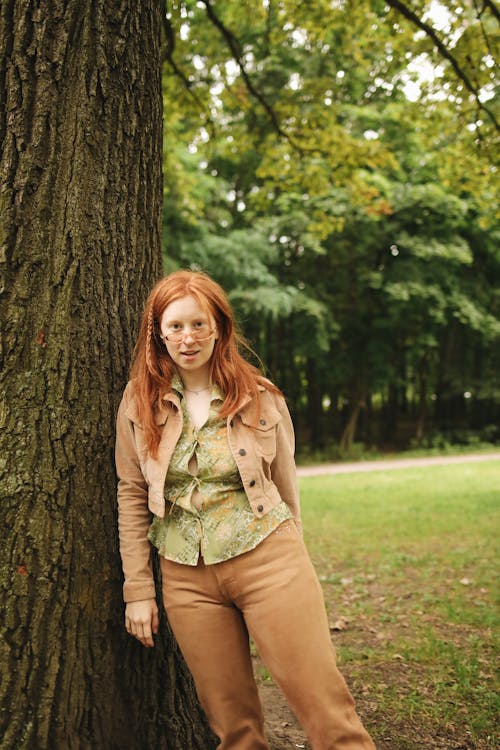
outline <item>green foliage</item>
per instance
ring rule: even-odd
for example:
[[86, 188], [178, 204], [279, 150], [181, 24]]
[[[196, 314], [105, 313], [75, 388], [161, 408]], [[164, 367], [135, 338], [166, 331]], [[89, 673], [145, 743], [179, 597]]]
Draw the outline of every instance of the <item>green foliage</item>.
[[[208, 270], [228, 291], [245, 331], [285, 391], [303, 436], [317, 447], [342, 435], [342, 451], [357, 435], [370, 444], [408, 444], [433, 428], [448, 429], [451, 424], [477, 430], [500, 411], [496, 374], [500, 365], [499, 227], [496, 202], [498, 179], [493, 157], [495, 106], [490, 95], [495, 80], [491, 59], [498, 42], [498, 25], [486, 7], [481, 16], [451, 0], [440, 2], [441, 18], [434, 17], [426, 0], [411, 4], [417, 18], [434, 28], [435, 40], [389, 4], [367, 0], [346, 7], [342, 3], [253, 2], [169, 2], [168, 17], [175, 40], [165, 67], [165, 192], [164, 237], [166, 267], [193, 266]], [[418, 84], [421, 96], [408, 98], [411, 79]], [[437, 50], [436, 39], [444, 46], [447, 57]]]

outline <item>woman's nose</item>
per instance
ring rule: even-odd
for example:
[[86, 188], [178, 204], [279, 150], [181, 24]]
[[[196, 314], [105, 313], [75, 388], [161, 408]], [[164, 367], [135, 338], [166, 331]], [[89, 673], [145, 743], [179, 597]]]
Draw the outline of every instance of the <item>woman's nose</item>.
[[193, 335], [193, 331], [190, 329], [188, 329], [183, 332], [183, 340], [184, 342], [188, 341], [192, 342], [195, 340]]

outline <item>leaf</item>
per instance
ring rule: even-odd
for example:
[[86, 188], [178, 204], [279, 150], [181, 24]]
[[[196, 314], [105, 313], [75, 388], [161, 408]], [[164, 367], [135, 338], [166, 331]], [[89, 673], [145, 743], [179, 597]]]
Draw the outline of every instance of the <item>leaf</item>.
[[336, 620], [333, 624], [330, 624], [330, 630], [333, 631], [342, 631], [346, 630], [348, 626], [348, 622], [349, 622], [347, 618], [343, 616], [342, 616]]

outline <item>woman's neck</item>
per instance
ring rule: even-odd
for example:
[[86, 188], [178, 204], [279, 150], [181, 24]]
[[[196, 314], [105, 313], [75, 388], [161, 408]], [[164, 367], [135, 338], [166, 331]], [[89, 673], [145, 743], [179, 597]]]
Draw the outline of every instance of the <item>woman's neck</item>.
[[195, 392], [199, 392], [209, 390], [211, 386], [209, 371], [202, 373], [194, 373], [184, 372], [180, 373], [184, 388], [184, 390], [192, 393]]

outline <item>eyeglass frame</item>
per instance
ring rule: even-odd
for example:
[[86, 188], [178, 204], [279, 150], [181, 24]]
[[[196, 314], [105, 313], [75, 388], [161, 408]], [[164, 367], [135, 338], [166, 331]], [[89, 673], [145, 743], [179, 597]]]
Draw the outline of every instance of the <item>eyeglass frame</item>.
[[[203, 338], [198, 337], [196, 331], [190, 331], [186, 333], [182, 332], [172, 334], [164, 335], [157, 333], [160, 339], [165, 346], [167, 342], [174, 344], [181, 344], [186, 337], [190, 335], [196, 342], [201, 343], [208, 340], [214, 335], [216, 331], [216, 327], [213, 327], [208, 335], [201, 337]], [[181, 336], [176, 340], [170, 338], [168, 337], [173, 335], [174, 336]]]

